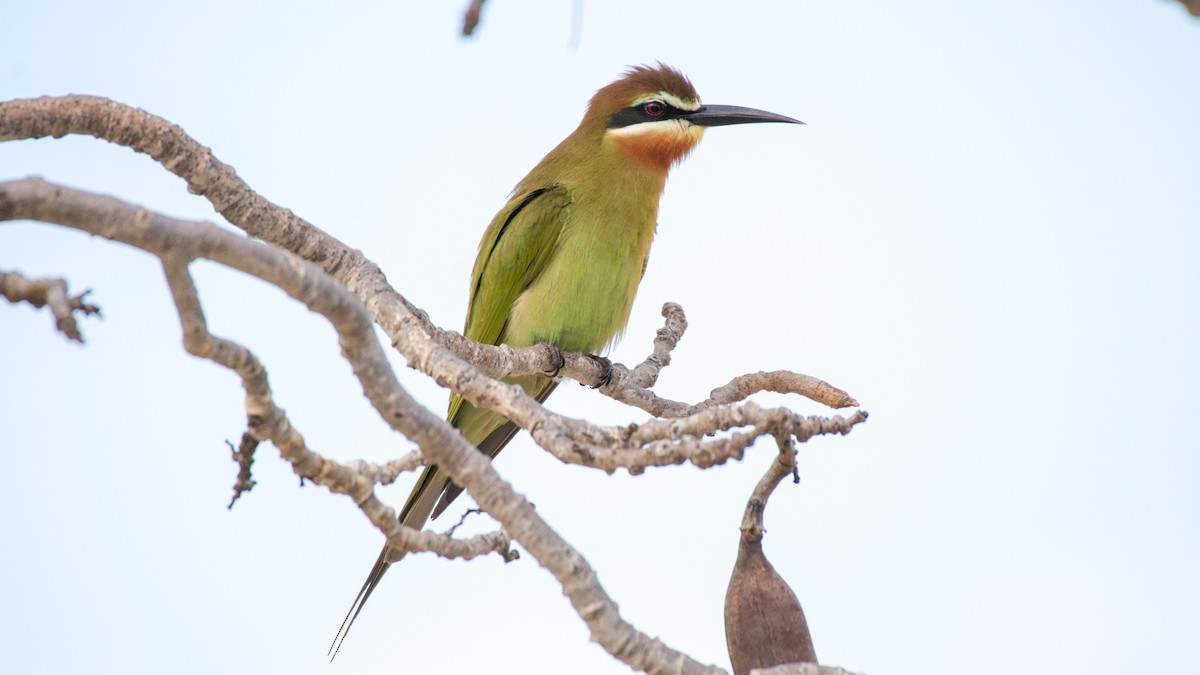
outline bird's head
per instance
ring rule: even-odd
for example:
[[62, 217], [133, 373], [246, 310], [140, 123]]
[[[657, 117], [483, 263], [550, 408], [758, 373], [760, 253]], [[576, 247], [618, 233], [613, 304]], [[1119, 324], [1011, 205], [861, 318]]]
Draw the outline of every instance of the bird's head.
[[722, 105], [703, 105], [692, 83], [680, 71], [660, 63], [655, 66], [633, 66], [619, 79], [597, 91], [591, 99], [583, 125], [603, 128], [604, 142], [638, 163], [664, 172], [687, 156], [698, 143], [707, 127], [762, 122], [803, 123], [789, 117], [745, 107]]

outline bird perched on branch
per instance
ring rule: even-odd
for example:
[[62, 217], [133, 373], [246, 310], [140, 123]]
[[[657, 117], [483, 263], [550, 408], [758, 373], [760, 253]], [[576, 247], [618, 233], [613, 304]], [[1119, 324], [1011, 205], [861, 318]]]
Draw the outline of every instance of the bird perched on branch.
[[[562, 350], [597, 354], [618, 338], [626, 326], [656, 228], [659, 200], [670, 168], [693, 151], [707, 127], [766, 122], [801, 123], [788, 117], [745, 107], [702, 104], [691, 82], [676, 69], [662, 65], [631, 67], [620, 79], [596, 91], [578, 128], [542, 159], [518, 185], [484, 232], [473, 271], [464, 334], [477, 342], [522, 347], [548, 342]], [[447, 420], [481, 451], [493, 458], [515, 434], [518, 427], [497, 413], [478, 408], [452, 393]], [[462, 492], [438, 467], [426, 466], [399, 515], [401, 523], [420, 530], [431, 516], [435, 518]], [[385, 545], [331, 645], [333, 656], [388, 567], [406, 554]], [[510, 378], [538, 401], [544, 401], [558, 383], [552, 374]]]

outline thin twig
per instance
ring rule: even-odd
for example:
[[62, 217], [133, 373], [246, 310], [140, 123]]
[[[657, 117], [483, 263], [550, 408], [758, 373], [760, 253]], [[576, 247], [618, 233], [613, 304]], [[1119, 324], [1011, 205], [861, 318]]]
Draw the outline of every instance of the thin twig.
[[226, 442], [230, 448], [232, 458], [239, 468], [234, 487], [234, 493], [227, 508], [231, 509], [242, 494], [253, 489], [257, 482], [253, 480], [251, 471], [255, 453], [260, 441], [247, 432], [243, 434], [241, 441], [236, 448], [231, 442]]
[[0, 294], [13, 303], [24, 301], [38, 308], [49, 306], [55, 319], [56, 329], [69, 339], [81, 343], [85, 342], [75, 318], [75, 312], [79, 312], [86, 316], [92, 315], [101, 316], [100, 308], [84, 300], [91, 290], [87, 290], [74, 296], [69, 295], [66, 280], [55, 278], [29, 279], [16, 272], [0, 272]]
[[464, 13], [462, 32], [463, 37], [468, 37], [472, 36], [481, 19], [482, 10], [485, 0], [472, 0]]
[[742, 538], [747, 541], [761, 541], [764, 530], [763, 518], [766, 505], [771, 495], [782, 480], [796, 471], [796, 448], [791, 436], [781, 435], [777, 437], [779, 452], [755, 487], [747, 503], [741, 526]]
[[468, 559], [494, 552], [507, 559], [511, 547], [508, 537], [502, 533], [491, 533], [462, 540], [425, 531], [419, 531], [400, 524], [393, 511], [378, 501], [369, 482], [349, 469], [322, 457], [308, 448], [302, 436], [291, 424], [283, 410], [275, 406], [265, 370], [255, 355], [240, 345], [209, 333], [196, 289], [187, 268], [189, 258], [167, 252], [163, 254], [164, 272], [183, 327], [185, 349], [196, 356], [210, 360], [237, 373], [242, 379], [250, 428], [246, 436], [256, 441], [270, 440], [298, 470], [301, 465], [319, 467], [315, 473], [297, 472], [334, 491], [350, 495], [374, 523], [377, 513], [381, 522], [375, 523], [387, 535], [389, 545], [411, 551], [431, 551], [443, 557]]

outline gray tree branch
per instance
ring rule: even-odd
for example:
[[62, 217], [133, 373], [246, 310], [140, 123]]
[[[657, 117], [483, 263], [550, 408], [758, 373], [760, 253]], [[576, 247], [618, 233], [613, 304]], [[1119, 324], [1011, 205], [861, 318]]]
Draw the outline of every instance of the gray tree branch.
[[[650, 390], [687, 325], [679, 306], [664, 306], [666, 323], [649, 358], [631, 370], [616, 364], [614, 378], [600, 391], [657, 415], [677, 417], [621, 427], [605, 427], [551, 413], [517, 387], [498, 382], [497, 377], [555, 370], [586, 384], [598, 384], [603, 373], [593, 358], [540, 346], [524, 349], [481, 345], [432, 325], [426, 315], [390, 287], [377, 265], [322, 231], [250, 190], [234, 171], [178, 127], [145, 112], [98, 97], [70, 96], [0, 103], [0, 141], [81, 133], [117, 143], [149, 155], [188, 183], [190, 191], [205, 196], [230, 223], [272, 246], [241, 237], [210, 224], [171, 219], [109, 198], [55, 186], [35, 178], [0, 184], [0, 220], [28, 219], [62, 224], [141, 248], [161, 258], [183, 325], [185, 349], [236, 371], [243, 378], [250, 438], [271, 441], [299, 475], [352, 498], [394, 547], [465, 556], [507, 549], [508, 540], [501, 532], [467, 550], [460, 541], [399, 526], [394, 512], [375, 497], [374, 486], [426, 461], [438, 464], [555, 577], [599, 644], [634, 669], [655, 673], [718, 673], [722, 670], [704, 665], [642, 633], [623, 620], [584, 559], [549, 526], [442, 417], [417, 404], [397, 382], [370, 325], [378, 324], [411, 365], [480, 407], [496, 410], [531, 432], [535, 440], [562, 460], [612, 471], [623, 466], [635, 474], [647, 467], [686, 462], [708, 467], [737, 457], [763, 434], [802, 442], [816, 434], [845, 433], [867, 417], [861, 410], [848, 418], [803, 417], [783, 408], [763, 409], [744, 398], [759, 390], [798, 393], [835, 407], [858, 405], [852, 397], [817, 379], [784, 371], [745, 375], [714, 391], [708, 400], [690, 406], [657, 397]], [[329, 320], [338, 332], [341, 347], [366, 395], [387, 425], [414, 441], [420, 451], [381, 466], [360, 462], [340, 464], [313, 452], [274, 401], [262, 367], [247, 349], [209, 334], [186, 266], [195, 258], [205, 258], [269, 281]], [[241, 457], [246, 475], [239, 477], [238, 490], [248, 489], [252, 446]]]
[[[185, 265], [196, 257], [209, 259], [268, 281], [328, 319], [338, 332], [341, 346], [367, 396], [387, 424], [416, 442], [425, 458], [441, 466], [536, 559], [554, 575], [591, 632], [592, 639], [631, 667], [651, 673], [721, 673], [642, 633], [623, 620], [586, 561], [539, 517], [532, 506], [496, 474], [489, 461], [440, 418], [419, 405], [400, 387], [376, 340], [365, 310], [344, 288], [291, 254], [204, 223], [172, 219], [106, 197], [55, 186], [36, 178], [0, 184], [0, 220], [30, 219], [60, 224], [141, 248], [161, 258], [180, 314], [186, 349], [233, 369], [242, 377], [251, 435], [272, 441], [299, 474], [335, 492], [350, 496], [393, 545], [410, 550], [439, 550], [454, 555], [467, 555], [476, 550], [497, 550], [504, 541], [492, 539], [469, 550], [454, 547], [460, 542], [437, 540], [438, 535], [400, 527], [394, 512], [374, 496], [373, 482], [352, 467], [334, 462], [312, 451], [273, 400], [263, 369], [250, 352], [231, 342], [209, 335]], [[481, 380], [473, 402], [504, 411], [511, 398], [502, 394], [514, 388], [500, 383], [463, 364], [466, 377]], [[543, 409], [537, 419], [567, 438], [619, 436], [622, 429], [573, 424]], [[674, 420], [677, 426], [631, 432], [631, 437], [666, 440], [674, 433], [702, 430], [702, 420]], [[775, 420], [797, 434], [819, 433], [821, 424]], [[707, 411], [713, 422], [742, 420], [733, 408]], [[748, 403], [743, 413], [755, 416]], [[461, 383], [440, 373], [440, 379]]]
[[73, 296], [68, 294], [68, 287], [65, 280], [55, 278], [29, 279], [16, 272], [0, 272], [0, 292], [10, 303], [26, 302], [37, 308], [49, 306], [54, 317], [56, 329], [69, 339], [80, 343], [84, 340], [75, 317], [76, 311], [84, 315], [101, 315], [100, 307], [85, 301], [88, 291]]

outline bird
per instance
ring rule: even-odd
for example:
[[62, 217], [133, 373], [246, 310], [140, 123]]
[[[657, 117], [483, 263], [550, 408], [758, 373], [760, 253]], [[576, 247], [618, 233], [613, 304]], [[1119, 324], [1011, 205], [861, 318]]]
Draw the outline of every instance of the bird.
[[[790, 117], [741, 106], [703, 104], [690, 80], [678, 70], [661, 63], [629, 67], [621, 77], [595, 92], [578, 127], [552, 150], [519, 183], [485, 230], [472, 271], [464, 336], [481, 343], [525, 347], [545, 342], [562, 350], [597, 355], [619, 339], [629, 319], [637, 288], [644, 274], [657, 224], [658, 206], [670, 168], [691, 154], [708, 127], [769, 122], [804, 124]], [[447, 418], [478, 450], [494, 458], [514, 436], [518, 427], [498, 413], [479, 408], [451, 393]], [[398, 516], [402, 524], [418, 529], [442, 513], [463, 490], [435, 465], [426, 466]], [[335, 657], [356, 618], [390, 566], [404, 557], [405, 552], [385, 545], [335, 636], [330, 652]], [[559, 383], [555, 372], [507, 378], [542, 403]]]

